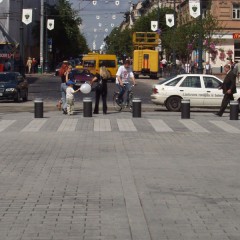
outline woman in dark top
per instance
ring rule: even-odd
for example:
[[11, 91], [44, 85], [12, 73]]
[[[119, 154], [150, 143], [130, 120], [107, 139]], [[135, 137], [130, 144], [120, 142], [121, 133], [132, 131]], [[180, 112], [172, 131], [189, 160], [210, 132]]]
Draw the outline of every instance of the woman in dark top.
[[100, 96], [102, 96], [103, 106], [103, 114], [107, 114], [107, 79], [111, 78], [110, 77], [109, 71], [107, 70], [105, 66], [101, 66], [103, 67], [100, 67], [100, 74], [97, 73], [91, 82], [91, 86], [94, 82], [97, 82], [97, 86], [95, 88], [95, 101], [94, 114], [98, 114], [99, 112], [99, 104]]

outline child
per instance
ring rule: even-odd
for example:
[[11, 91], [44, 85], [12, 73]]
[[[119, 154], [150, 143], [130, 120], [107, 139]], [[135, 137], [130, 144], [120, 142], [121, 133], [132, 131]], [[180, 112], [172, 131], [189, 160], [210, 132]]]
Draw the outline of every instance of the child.
[[73, 85], [76, 83], [70, 80], [67, 83], [68, 86], [66, 90], [66, 95], [67, 107], [67, 111], [68, 115], [73, 115], [74, 105], [74, 96], [73, 94], [81, 90], [80, 89], [80, 88], [75, 91], [74, 92]]

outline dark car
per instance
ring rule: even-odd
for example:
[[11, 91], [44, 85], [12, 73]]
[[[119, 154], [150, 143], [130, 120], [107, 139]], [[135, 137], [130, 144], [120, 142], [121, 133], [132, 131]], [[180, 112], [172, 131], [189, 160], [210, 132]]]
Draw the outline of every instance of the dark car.
[[17, 102], [20, 102], [21, 98], [23, 101], [27, 101], [28, 99], [28, 83], [27, 81], [20, 73], [16, 72], [0, 72], [0, 97], [1, 101], [3, 99], [13, 100]]
[[82, 84], [80, 83], [89, 82], [93, 79], [94, 76], [89, 70], [85, 69], [74, 69], [72, 70], [74, 77], [75, 82], [76, 80], [76, 86], [80, 86]]

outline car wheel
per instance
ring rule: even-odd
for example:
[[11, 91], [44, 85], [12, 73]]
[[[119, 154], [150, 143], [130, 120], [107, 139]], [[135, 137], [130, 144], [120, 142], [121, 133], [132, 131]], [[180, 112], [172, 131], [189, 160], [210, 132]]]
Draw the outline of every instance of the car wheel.
[[23, 101], [28, 101], [28, 91], [27, 89], [23, 98]]
[[17, 95], [14, 99], [15, 102], [20, 102], [21, 100], [20, 92], [18, 90]]
[[170, 111], [180, 111], [181, 107], [181, 98], [176, 96], [172, 96], [174, 97], [170, 97], [167, 101], [166, 104], [166, 108]]

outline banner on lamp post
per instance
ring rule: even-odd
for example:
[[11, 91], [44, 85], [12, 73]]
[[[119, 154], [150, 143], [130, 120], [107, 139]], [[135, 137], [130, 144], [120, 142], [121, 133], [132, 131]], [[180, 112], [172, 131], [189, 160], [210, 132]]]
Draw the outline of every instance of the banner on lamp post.
[[151, 21], [151, 30], [153, 31], [157, 31], [158, 27], [158, 21]]
[[22, 22], [27, 25], [31, 23], [32, 21], [32, 9], [22, 9]]
[[166, 16], [166, 25], [170, 27], [173, 27], [175, 23], [174, 20], [174, 14], [168, 14], [164, 15]]
[[189, 0], [189, 11], [191, 16], [195, 18], [198, 18], [196, 17], [200, 16], [201, 12], [200, 11], [200, 0]]
[[54, 28], [54, 19], [48, 19], [47, 22], [47, 29], [49, 30], [53, 30]]

